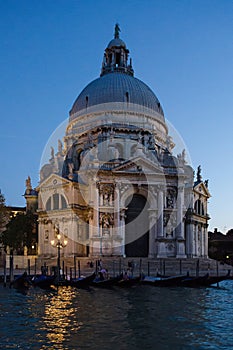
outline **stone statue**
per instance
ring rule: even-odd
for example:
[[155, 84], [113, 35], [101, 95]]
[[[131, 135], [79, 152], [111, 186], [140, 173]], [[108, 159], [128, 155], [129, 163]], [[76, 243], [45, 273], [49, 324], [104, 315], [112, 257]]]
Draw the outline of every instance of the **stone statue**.
[[118, 40], [119, 36], [120, 31], [121, 31], [118, 23], [116, 23], [115, 28], [115, 33], [114, 36], [116, 40], [117, 38]]
[[62, 154], [62, 143], [60, 139], [58, 141], [58, 152]]
[[26, 189], [27, 189], [31, 190], [32, 188], [31, 183], [31, 179], [29, 175], [28, 178], [26, 180]]
[[197, 169], [197, 181], [200, 181], [198, 182], [202, 181], [201, 170], [201, 166], [199, 165]]
[[51, 145], [51, 159], [54, 159], [54, 149]]
[[208, 184], [209, 180], [207, 179], [206, 181], [205, 179], [205, 183], [204, 181], [206, 188], [208, 188]]

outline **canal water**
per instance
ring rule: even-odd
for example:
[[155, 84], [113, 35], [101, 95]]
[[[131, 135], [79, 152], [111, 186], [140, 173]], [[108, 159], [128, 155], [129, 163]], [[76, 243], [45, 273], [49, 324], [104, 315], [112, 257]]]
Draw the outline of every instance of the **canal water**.
[[56, 350], [61, 349], [129, 350], [164, 349], [174, 350], [179, 349], [233, 349], [233, 281], [224, 281], [217, 287], [197, 289], [181, 288], [162, 288], [147, 286], [138, 286], [127, 289], [120, 289], [116, 287], [112, 290], [102, 289], [80, 290], [69, 287], [60, 287], [58, 291], [44, 291], [38, 288], [30, 288], [27, 294], [22, 294], [13, 289], [0, 285], [0, 349], [52, 349]]

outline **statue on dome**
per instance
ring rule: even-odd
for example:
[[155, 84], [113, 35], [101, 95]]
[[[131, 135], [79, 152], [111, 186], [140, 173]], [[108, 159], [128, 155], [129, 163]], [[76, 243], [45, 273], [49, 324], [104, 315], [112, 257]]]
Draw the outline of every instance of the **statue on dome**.
[[200, 181], [198, 182], [202, 181], [201, 170], [201, 166], [199, 165], [197, 169], [197, 181]]
[[116, 23], [115, 28], [115, 35], [114, 36], [116, 40], [117, 38], [118, 40], [119, 36], [120, 31], [121, 31], [118, 23]]
[[51, 159], [54, 159], [54, 149], [51, 145]]
[[28, 178], [26, 180], [26, 188], [27, 190], [31, 190], [32, 188], [31, 183], [31, 179], [29, 175]]
[[60, 139], [58, 139], [58, 151], [61, 155], [62, 153], [62, 143]]

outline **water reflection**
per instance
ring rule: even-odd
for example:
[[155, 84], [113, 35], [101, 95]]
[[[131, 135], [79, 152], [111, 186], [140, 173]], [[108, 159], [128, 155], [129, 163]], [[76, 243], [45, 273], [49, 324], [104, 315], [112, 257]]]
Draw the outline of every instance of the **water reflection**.
[[[79, 310], [79, 306], [73, 303], [75, 297], [77, 297], [77, 293], [73, 288], [67, 287], [69, 288], [60, 288], [57, 293], [52, 296], [45, 305], [44, 315], [42, 318], [43, 323], [40, 328], [41, 332], [46, 331], [49, 344], [56, 344], [56, 349], [63, 349], [67, 348], [62, 344], [66, 341], [67, 342], [72, 331], [74, 328], [77, 332], [80, 327], [76, 318], [76, 314]], [[44, 349], [48, 347], [46, 345], [41, 347]]]
[[56, 350], [77, 349], [118, 350], [159, 349], [217, 349], [232, 348], [233, 337], [232, 332], [233, 321], [231, 316], [233, 311], [232, 294], [233, 281], [225, 281], [222, 289], [213, 288], [201, 289], [177, 288], [159, 288], [139, 286], [135, 288], [107, 290], [94, 289], [87, 291], [69, 288], [61, 288], [57, 291], [43, 291], [39, 289], [30, 289], [28, 295], [22, 295], [13, 290], [5, 289], [0, 286], [0, 314], [2, 322], [0, 329], [1, 342], [0, 349], [52, 349]]

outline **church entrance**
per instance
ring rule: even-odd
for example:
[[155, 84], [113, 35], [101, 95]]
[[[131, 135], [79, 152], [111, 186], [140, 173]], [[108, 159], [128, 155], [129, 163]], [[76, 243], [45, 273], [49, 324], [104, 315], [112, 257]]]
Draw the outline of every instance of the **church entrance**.
[[134, 194], [130, 202], [127, 206], [128, 208], [126, 212], [125, 229], [125, 253], [127, 257], [148, 257], [149, 241], [149, 227], [148, 208], [148, 204], [146, 198], [138, 194]]

